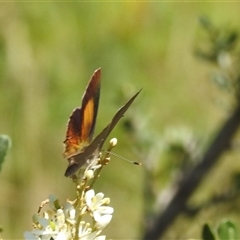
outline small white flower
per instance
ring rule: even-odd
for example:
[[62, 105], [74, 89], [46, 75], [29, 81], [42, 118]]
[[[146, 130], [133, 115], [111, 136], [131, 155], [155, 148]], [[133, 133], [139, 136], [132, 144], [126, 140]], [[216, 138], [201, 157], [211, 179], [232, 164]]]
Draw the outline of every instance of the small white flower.
[[92, 228], [90, 228], [90, 224], [83, 221], [80, 222], [79, 231], [79, 236], [78, 234], [79, 239], [84, 240], [103, 240], [107, 237], [103, 236], [98, 236], [101, 232], [101, 230], [94, 230], [94, 232]]
[[82, 240], [82, 237], [84, 237], [92, 233], [92, 229], [90, 228], [90, 224], [88, 223], [86, 223], [83, 221], [80, 222], [79, 231], [79, 236]]
[[110, 198], [103, 198], [104, 196], [104, 194], [100, 192], [95, 195], [95, 194], [94, 190], [90, 189], [92, 190], [87, 191], [85, 195], [85, 200], [88, 207], [92, 212], [98, 211], [99, 213], [103, 215], [106, 214], [112, 214], [114, 210], [113, 209], [112, 207], [105, 206], [101, 206], [103, 205], [110, 202], [109, 199]]
[[95, 195], [94, 189], [93, 191], [92, 189], [85, 193], [85, 200], [88, 207], [92, 212], [93, 213], [93, 217], [96, 222], [95, 227], [99, 230], [101, 230], [105, 228], [110, 222], [112, 218], [113, 208], [108, 206], [104, 206], [105, 204], [110, 202], [110, 199], [108, 198], [104, 198], [103, 199], [104, 195], [102, 192]]

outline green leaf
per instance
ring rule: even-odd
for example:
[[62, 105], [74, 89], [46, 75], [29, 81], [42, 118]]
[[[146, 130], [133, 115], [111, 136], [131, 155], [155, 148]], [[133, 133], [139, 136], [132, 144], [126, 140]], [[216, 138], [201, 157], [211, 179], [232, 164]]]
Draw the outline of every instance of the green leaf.
[[0, 135], [0, 170], [1, 170], [3, 162], [4, 162], [4, 159], [7, 153], [7, 152], [11, 145], [11, 141], [9, 137], [6, 135]]
[[202, 230], [202, 239], [205, 240], [214, 240], [216, 239], [211, 228], [210, 228], [209, 224], [205, 223]]
[[228, 220], [224, 220], [219, 226], [217, 230], [219, 237], [220, 240], [229, 240], [238, 239], [238, 234], [237, 229], [234, 223]]

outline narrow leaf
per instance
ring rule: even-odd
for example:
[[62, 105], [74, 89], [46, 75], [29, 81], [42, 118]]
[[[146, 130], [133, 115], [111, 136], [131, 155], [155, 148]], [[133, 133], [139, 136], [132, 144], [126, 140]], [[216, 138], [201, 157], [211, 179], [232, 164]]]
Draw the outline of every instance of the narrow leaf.
[[209, 224], [205, 223], [202, 230], [202, 239], [205, 240], [214, 240], [216, 239], [211, 228], [210, 228]]
[[4, 159], [7, 153], [7, 152], [11, 145], [11, 141], [9, 137], [6, 135], [0, 135], [0, 170], [1, 170], [3, 162], [4, 162]]

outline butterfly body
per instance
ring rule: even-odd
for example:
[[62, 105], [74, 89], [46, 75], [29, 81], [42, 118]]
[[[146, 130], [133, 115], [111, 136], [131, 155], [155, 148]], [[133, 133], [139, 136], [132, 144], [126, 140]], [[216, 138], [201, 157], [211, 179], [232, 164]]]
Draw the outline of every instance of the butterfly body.
[[64, 141], [65, 147], [64, 156], [69, 160], [69, 165], [65, 173], [66, 178], [67, 177], [71, 176], [86, 163], [88, 164], [98, 157], [102, 147], [106, 139], [109, 135], [117, 123], [121, 118], [137, 96], [140, 91], [135, 94], [124, 106], [120, 108], [114, 116], [111, 122], [93, 139], [94, 130], [96, 121], [99, 101], [100, 95], [100, 86], [101, 70], [97, 69], [92, 76], [89, 82], [82, 99], [82, 107], [74, 110], [69, 120], [66, 137], [66, 140]]

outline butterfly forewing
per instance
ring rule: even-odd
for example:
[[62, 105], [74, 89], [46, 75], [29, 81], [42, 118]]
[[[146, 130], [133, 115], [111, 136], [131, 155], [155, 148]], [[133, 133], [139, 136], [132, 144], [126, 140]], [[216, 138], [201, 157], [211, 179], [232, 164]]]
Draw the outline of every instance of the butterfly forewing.
[[101, 69], [97, 69], [91, 77], [84, 94], [82, 100], [82, 104], [81, 108], [75, 109], [70, 117], [68, 124], [66, 138], [64, 142], [65, 146], [64, 156], [68, 158], [84, 150], [85, 147], [89, 145], [92, 140], [94, 132], [97, 115], [100, 95], [100, 89]]

